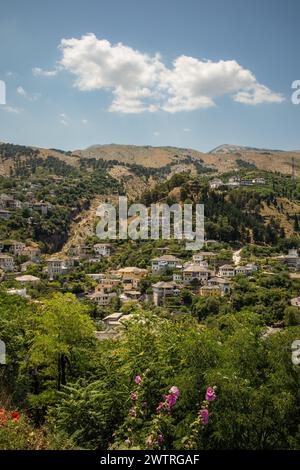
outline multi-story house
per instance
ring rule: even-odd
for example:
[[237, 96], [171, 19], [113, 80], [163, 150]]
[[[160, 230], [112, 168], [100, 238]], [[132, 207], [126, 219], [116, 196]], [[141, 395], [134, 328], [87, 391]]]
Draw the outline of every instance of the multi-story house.
[[200, 296], [204, 297], [213, 296], [218, 296], [222, 295], [220, 288], [218, 285], [205, 285], [200, 287], [199, 292]]
[[112, 290], [114, 286], [111, 284], [106, 284], [102, 283], [98, 285], [97, 285], [94, 292], [90, 295], [89, 296], [90, 299], [102, 306], [107, 306], [111, 303], [112, 299], [116, 297], [117, 293]]
[[148, 273], [147, 269], [143, 269], [135, 267], [125, 267], [120, 269], [116, 271], [111, 272], [113, 273], [111, 274], [117, 276], [115, 277], [121, 279], [123, 286], [126, 286], [127, 291], [128, 290], [133, 290], [137, 289], [142, 278]]
[[183, 269], [183, 281], [186, 283], [193, 281], [195, 279], [202, 283], [205, 283], [208, 279], [210, 275], [210, 271], [205, 267], [201, 266], [197, 264], [191, 264], [189, 265]]
[[222, 266], [220, 266], [219, 271], [219, 276], [222, 277], [234, 277], [235, 275], [235, 267], [231, 265], [226, 264]]
[[208, 260], [209, 260], [213, 259], [216, 255], [216, 253], [207, 251], [203, 251], [201, 252], [195, 253], [192, 258], [194, 264], [199, 264], [204, 266], [204, 262], [208, 263], [207, 259]]
[[240, 266], [236, 266], [235, 269], [235, 274], [238, 275], [249, 275], [251, 272], [247, 266], [242, 265]]
[[0, 268], [7, 272], [9, 271], [13, 271], [14, 269], [14, 261], [13, 257], [8, 255], [2, 254], [0, 254]]
[[291, 269], [299, 270], [300, 268], [300, 259], [298, 251], [296, 248], [294, 248], [289, 250], [287, 255], [281, 255], [274, 258], [276, 259], [283, 262], [284, 263]]
[[166, 296], [178, 296], [180, 292], [181, 286], [173, 282], [165, 282], [161, 281], [154, 284], [152, 285], [153, 291], [153, 301], [156, 306], [158, 306], [162, 304]]
[[15, 255], [20, 255], [25, 248], [26, 246], [26, 244], [22, 242], [16, 241], [11, 241], [11, 245], [10, 246], [9, 251]]
[[22, 203], [18, 200], [14, 199], [13, 197], [6, 194], [1, 194], [0, 197], [0, 206], [5, 209], [5, 208], [10, 209], [17, 209], [22, 207]]
[[218, 287], [221, 293], [221, 295], [223, 295], [230, 292], [230, 281], [227, 279], [222, 278], [218, 276], [208, 279], [207, 286]]
[[52, 280], [57, 276], [66, 274], [70, 272], [74, 266], [75, 262], [75, 260], [71, 258], [52, 258], [47, 260], [47, 271], [49, 279]]
[[163, 256], [155, 258], [151, 260], [152, 269], [152, 273], [154, 274], [158, 274], [164, 272], [169, 269], [182, 268], [182, 261], [176, 257], [172, 255], [163, 255]]

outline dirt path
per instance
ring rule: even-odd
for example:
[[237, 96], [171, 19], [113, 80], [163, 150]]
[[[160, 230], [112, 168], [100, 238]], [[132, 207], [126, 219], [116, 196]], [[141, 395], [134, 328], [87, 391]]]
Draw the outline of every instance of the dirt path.
[[241, 256], [240, 254], [242, 250], [242, 248], [240, 248], [240, 249], [234, 252], [232, 256], [232, 259], [235, 266], [239, 265], [239, 264], [241, 260]]

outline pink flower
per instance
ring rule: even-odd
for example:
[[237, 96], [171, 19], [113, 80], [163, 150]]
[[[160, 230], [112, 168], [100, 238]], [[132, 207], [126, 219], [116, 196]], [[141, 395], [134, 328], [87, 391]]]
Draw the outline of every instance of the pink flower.
[[157, 438], [157, 442], [159, 445], [162, 444], [163, 440], [164, 442], [164, 438], [163, 434], [159, 434]]
[[166, 398], [168, 405], [168, 409], [171, 410], [176, 403], [177, 399], [177, 396], [173, 394], [170, 394], [166, 396]]
[[166, 404], [164, 404], [166, 403], [161, 401], [158, 406], [156, 410], [159, 411], [160, 411], [164, 409]]
[[141, 377], [138, 375], [137, 375], [134, 380], [137, 385], [139, 385], [141, 382]]
[[214, 401], [216, 399], [216, 395], [214, 389], [212, 387], [208, 387], [206, 391], [205, 399], [210, 402]]
[[135, 407], [132, 407], [129, 412], [129, 413], [132, 417], [136, 417], [136, 411]]
[[174, 386], [172, 386], [169, 391], [172, 395], [176, 396], [176, 398], [178, 398], [180, 394], [180, 389], [179, 391], [178, 387]]
[[137, 400], [137, 393], [133, 392], [132, 392], [130, 396], [132, 398], [130, 399], [134, 401]]
[[209, 413], [208, 409], [203, 409], [200, 411], [201, 419], [202, 417], [202, 422], [204, 425], [208, 424]]

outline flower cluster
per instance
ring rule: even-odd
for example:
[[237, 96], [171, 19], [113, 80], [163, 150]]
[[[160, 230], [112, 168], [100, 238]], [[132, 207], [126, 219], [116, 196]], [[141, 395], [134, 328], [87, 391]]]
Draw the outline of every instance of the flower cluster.
[[164, 428], [168, 428], [168, 417], [171, 413], [173, 408], [177, 401], [180, 395], [180, 391], [177, 386], [173, 386], [169, 389], [169, 393], [162, 395], [163, 401], [160, 402], [156, 410], [158, 415], [153, 419], [151, 433], [147, 436], [146, 440], [146, 444], [148, 448], [155, 449], [160, 449], [165, 439], [163, 431]]
[[15, 423], [19, 421], [20, 419], [20, 413], [17, 411], [16, 410], [8, 412], [3, 408], [1, 408], [0, 411], [0, 427], [2, 427], [10, 424], [11, 423]]
[[190, 431], [189, 435], [184, 438], [182, 442], [184, 446], [184, 448], [189, 449], [193, 449], [197, 448], [197, 442], [199, 434], [208, 423], [209, 419], [209, 406], [216, 398], [216, 387], [208, 387], [205, 394], [205, 399], [202, 403], [196, 419], [190, 426]]
[[163, 395], [164, 401], [161, 401], [158, 406], [157, 409], [158, 412], [165, 411], [171, 412], [178, 399], [180, 395], [180, 391], [179, 390], [176, 386], [172, 386], [169, 391], [169, 394], [167, 394]]
[[[136, 418], [138, 413], [138, 403], [137, 403], [129, 409], [129, 416], [132, 418]], [[130, 398], [133, 402], [137, 402], [139, 396], [137, 390], [130, 392]], [[142, 381], [141, 376], [137, 375], [136, 377], [135, 375], [134, 381], [135, 383], [138, 387], [141, 386]]]

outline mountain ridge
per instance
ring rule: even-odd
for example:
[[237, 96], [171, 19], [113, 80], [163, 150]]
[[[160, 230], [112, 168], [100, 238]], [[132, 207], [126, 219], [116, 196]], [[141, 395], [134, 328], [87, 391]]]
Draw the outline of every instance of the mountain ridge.
[[38, 157], [44, 159], [55, 157], [68, 165], [79, 169], [81, 160], [91, 161], [96, 160], [111, 162], [111, 166], [121, 165], [144, 168], [146, 172], [164, 170], [164, 174], [187, 171], [197, 171], [202, 166], [200, 173], [204, 173], [206, 169], [210, 172], [223, 173], [237, 171], [245, 165], [250, 164], [259, 170], [268, 171], [277, 171], [284, 174], [292, 174], [294, 166], [295, 176], [300, 175], [300, 152], [279, 150], [262, 149], [226, 144], [219, 146], [207, 153], [193, 149], [168, 146], [144, 146], [115, 144], [93, 145], [85, 149], [66, 151], [52, 148], [48, 149], [34, 146], [26, 146], [0, 143], [0, 175], [9, 175], [14, 160], [25, 161], [26, 159]]

